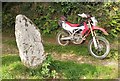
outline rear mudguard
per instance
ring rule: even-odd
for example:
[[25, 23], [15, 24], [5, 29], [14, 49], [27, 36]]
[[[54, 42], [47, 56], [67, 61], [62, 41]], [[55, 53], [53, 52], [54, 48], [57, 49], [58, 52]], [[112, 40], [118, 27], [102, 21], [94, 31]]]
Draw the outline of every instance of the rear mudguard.
[[91, 28], [93, 29], [91, 30], [98, 30], [102, 31], [105, 35], [110, 35], [106, 32], [108, 31], [105, 31], [105, 29], [95, 26]]

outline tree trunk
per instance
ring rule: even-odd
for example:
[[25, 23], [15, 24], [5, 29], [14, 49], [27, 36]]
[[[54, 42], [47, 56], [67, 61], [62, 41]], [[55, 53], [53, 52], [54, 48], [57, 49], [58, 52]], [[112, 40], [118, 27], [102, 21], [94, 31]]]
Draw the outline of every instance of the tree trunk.
[[17, 15], [16, 17], [15, 32], [16, 40], [19, 51], [19, 53], [21, 60], [25, 66], [30, 67], [32, 68], [37, 66], [41, 64], [45, 58], [44, 49], [41, 39], [41, 35], [39, 30], [33, 23], [33, 22], [24, 15]]

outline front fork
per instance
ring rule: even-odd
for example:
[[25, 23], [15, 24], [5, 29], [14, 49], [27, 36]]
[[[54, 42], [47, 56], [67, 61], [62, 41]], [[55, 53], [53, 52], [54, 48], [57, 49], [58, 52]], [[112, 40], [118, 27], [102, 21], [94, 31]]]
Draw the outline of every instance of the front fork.
[[96, 38], [96, 34], [95, 33], [92, 29], [90, 22], [88, 20], [88, 24], [93, 38], [93, 41], [95, 49], [99, 48], [98, 47]]

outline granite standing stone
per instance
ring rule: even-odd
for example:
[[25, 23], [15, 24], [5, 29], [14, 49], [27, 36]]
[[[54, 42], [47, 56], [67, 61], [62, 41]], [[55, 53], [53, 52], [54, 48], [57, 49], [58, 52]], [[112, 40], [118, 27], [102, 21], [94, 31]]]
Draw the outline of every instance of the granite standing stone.
[[41, 35], [39, 30], [34, 24], [31, 20], [24, 15], [17, 15], [16, 17], [15, 32], [16, 40], [19, 52], [19, 53], [21, 60], [25, 66], [30, 67], [35, 67], [39, 65], [44, 61], [42, 60], [45, 60], [44, 48], [41, 40]]

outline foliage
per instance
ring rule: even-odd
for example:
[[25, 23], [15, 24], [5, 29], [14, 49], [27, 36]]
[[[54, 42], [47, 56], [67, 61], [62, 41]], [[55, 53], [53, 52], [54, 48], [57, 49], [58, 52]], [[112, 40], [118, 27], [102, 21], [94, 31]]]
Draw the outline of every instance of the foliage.
[[55, 71], [52, 67], [51, 69], [52, 57], [49, 55], [48, 55], [44, 63], [42, 64], [41, 73], [44, 78], [51, 78], [55, 79], [57, 76], [57, 74], [56, 69]]
[[111, 50], [109, 56], [116, 60], [120, 59], [118, 58], [119, 54], [118, 56], [118, 50], [112, 49]]
[[[112, 19], [110, 23], [110, 24], [112, 28], [111, 30], [111, 34], [116, 37], [117, 37], [117, 36], [120, 31], [120, 11], [115, 11], [115, 14], [117, 15], [113, 16], [112, 15]], [[119, 5], [119, 7], [120, 7], [120, 6]]]
[[53, 2], [49, 3], [45, 2], [37, 3], [38, 2], [33, 3], [27, 2], [29, 3], [4, 3], [3, 6], [3, 26], [4, 30], [8, 28], [14, 28], [14, 26], [15, 16], [19, 14], [23, 14], [30, 18], [40, 29], [42, 32], [43, 33], [49, 33], [56, 32], [56, 31], [58, 28], [57, 20], [58, 21], [60, 16], [63, 15], [67, 16], [68, 20], [74, 23], [79, 23], [81, 19], [81, 18], [76, 15], [79, 13], [87, 13], [91, 14], [97, 18], [101, 27], [103, 27], [108, 30], [110, 34], [111, 32], [111, 35], [116, 36], [116, 32], [117, 34], [120, 30], [119, 21], [120, 12], [119, 7], [120, 2], [110, 2], [106, 3], [100, 2], [78, 2], [80, 3], [76, 2]]
[[[120, 18], [119, 20], [120, 16], [120, 11], [119, 6], [120, 8], [120, 2], [115, 2], [117, 3], [112, 2], [114, 3], [107, 3], [104, 5], [106, 10], [109, 14], [108, 13], [108, 18], [106, 22], [109, 24], [106, 24], [107, 28], [109, 28], [110, 31], [109, 32], [112, 36], [117, 37], [117, 35], [120, 31], [120, 23], [119, 25], [120, 21]], [[108, 8], [108, 12], [107, 10]]]
[[0, 3], [0, 32], [1, 34], [2, 22], [2, 3]]

